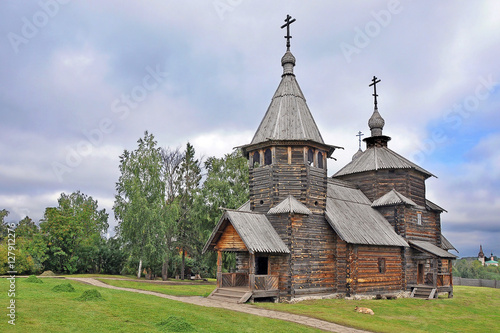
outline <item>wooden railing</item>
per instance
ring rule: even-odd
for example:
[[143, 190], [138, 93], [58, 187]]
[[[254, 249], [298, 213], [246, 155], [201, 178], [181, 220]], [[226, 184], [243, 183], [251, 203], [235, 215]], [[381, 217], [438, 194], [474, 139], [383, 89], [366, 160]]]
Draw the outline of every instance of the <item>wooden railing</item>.
[[246, 273], [222, 273], [221, 276], [220, 286], [223, 287], [242, 287], [247, 286], [249, 285], [248, 274]]
[[266, 275], [254, 275], [249, 278], [249, 274], [245, 273], [219, 273], [220, 281], [220, 287], [248, 287], [252, 285], [249, 280], [253, 280], [253, 290], [277, 290], [279, 280], [278, 276]]
[[279, 282], [278, 276], [266, 275], [255, 275], [255, 279], [254, 288], [256, 290], [277, 290], [278, 288], [278, 280]]

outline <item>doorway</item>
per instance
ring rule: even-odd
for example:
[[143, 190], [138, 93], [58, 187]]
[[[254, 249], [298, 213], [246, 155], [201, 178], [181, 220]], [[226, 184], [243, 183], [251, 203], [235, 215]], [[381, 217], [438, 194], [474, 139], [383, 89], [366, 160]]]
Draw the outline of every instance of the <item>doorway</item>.
[[424, 284], [424, 265], [423, 263], [419, 263], [417, 267], [417, 284]]
[[268, 263], [269, 265], [268, 257], [266, 256], [256, 256], [255, 259], [255, 269], [256, 275], [268, 275]]

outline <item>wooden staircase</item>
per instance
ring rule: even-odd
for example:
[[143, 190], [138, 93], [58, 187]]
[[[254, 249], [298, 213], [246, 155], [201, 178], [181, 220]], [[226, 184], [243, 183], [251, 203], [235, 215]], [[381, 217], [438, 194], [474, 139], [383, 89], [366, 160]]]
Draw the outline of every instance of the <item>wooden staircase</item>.
[[422, 285], [418, 285], [412, 288], [411, 298], [429, 299], [433, 299], [438, 297], [437, 289], [432, 286]]
[[252, 292], [247, 289], [249, 288], [217, 288], [207, 297], [210, 299], [233, 303], [244, 303], [252, 296]]

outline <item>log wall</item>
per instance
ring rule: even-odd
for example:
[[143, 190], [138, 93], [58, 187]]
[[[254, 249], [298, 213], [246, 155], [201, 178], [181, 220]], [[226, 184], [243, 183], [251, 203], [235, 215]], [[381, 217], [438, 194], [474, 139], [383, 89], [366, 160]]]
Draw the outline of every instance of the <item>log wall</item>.
[[214, 248], [217, 250], [228, 251], [248, 251], [244, 243], [241, 238], [236, 231], [234, 227], [230, 224], [228, 224], [220, 238]]

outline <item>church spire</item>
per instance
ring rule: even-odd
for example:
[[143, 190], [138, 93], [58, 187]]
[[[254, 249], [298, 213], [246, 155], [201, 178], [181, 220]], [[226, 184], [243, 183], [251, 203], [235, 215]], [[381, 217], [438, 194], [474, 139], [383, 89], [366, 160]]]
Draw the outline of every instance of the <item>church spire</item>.
[[369, 127], [371, 132], [371, 136], [363, 140], [367, 143], [367, 148], [374, 147], [387, 147], [387, 143], [391, 138], [383, 135], [382, 131], [385, 124], [385, 121], [380, 114], [378, 110], [378, 103], [377, 98], [378, 96], [376, 88], [377, 83], [382, 81], [375, 76], [373, 76], [371, 85], [370, 83], [369, 87], [373, 86], [374, 92], [372, 95], [374, 98], [374, 109], [373, 113], [368, 122]]
[[286, 27], [287, 28], [287, 32], [286, 36], [283, 37], [287, 39], [287, 41], [286, 46], [287, 48], [286, 52], [282, 58], [281, 61], [283, 68], [283, 75], [294, 75], [293, 72], [293, 68], [295, 64], [296, 59], [290, 51], [290, 40], [292, 37], [290, 34], [290, 24], [296, 21], [296, 19], [291, 20], [291, 16], [287, 14], [287, 18], [285, 20], [285, 24], [281, 26], [281, 30], [282, 29]]

